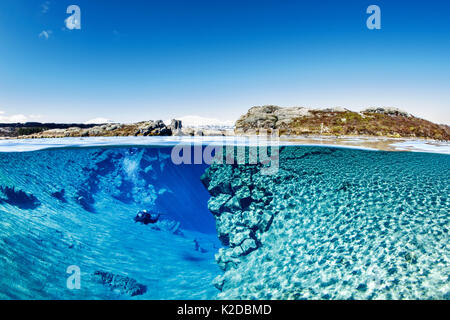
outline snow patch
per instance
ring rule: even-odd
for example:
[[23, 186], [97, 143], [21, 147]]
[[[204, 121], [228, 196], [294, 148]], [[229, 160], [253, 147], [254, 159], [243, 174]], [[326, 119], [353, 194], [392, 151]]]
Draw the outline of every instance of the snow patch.
[[100, 118], [94, 118], [83, 123], [86, 124], [100, 124], [111, 123], [115, 123], [115, 121], [105, 118], [104, 118], [98, 117]]
[[[233, 120], [220, 120], [216, 118], [210, 118], [193, 115], [189, 115], [181, 117], [174, 118], [182, 121], [182, 127], [205, 128], [231, 128], [235, 125]], [[171, 123], [168, 120], [167, 123]]]

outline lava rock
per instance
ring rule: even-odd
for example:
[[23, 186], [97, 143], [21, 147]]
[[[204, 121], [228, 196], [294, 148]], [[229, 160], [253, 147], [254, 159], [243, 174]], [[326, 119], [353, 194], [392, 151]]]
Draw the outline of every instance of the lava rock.
[[147, 291], [147, 287], [144, 285], [139, 283], [134, 279], [128, 277], [115, 274], [109, 272], [101, 271], [94, 271], [94, 279], [95, 279], [102, 284], [110, 288], [111, 290], [118, 291], [122, 294], [126, 294], [131, 296], [142, 295]]
[[14, 187], [10, 187], [6, 186], [6, 187], [0, 186], [0, 193], [3, 197], [0, 201], [3, 201], [11, 205], [13, 205], [21, 209], [35, 209], [41, 204], [39, 200], [32, 194], [27, 193]]
[[54, 192], [50, 195], [53, 197], [61, 201], [62, 202], [66, 203], [68, 201], [65, 198], [65, 189], [60, 189], [62, 190]]

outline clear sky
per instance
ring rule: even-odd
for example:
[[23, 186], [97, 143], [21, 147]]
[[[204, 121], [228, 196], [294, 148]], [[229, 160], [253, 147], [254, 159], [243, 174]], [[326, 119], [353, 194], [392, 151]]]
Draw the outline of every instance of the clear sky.
[[[450, 1], [419, 1], [366, 1], [216, 0], [165, 0], [153, 1], [131, 0], [124, 1], [104, 0], [0, 0], [0, 122], [16, 120], [39, 121], [82, 122], [99, 117], [126, 122], [196, 115], [223, 120], [234, 120], [254, 105], [274, 104], [284, 106], [326, 107], [339, 106], [357, 110], [371, 106], [394, 106], [435, 122], [450, 124]], [[81, 30], [65, 29], [66, 9], [72, 3], [81, 8]], [[376, 3], [381, 9], [381, 30], [370, 30], [366, 27], [367, 7]]]

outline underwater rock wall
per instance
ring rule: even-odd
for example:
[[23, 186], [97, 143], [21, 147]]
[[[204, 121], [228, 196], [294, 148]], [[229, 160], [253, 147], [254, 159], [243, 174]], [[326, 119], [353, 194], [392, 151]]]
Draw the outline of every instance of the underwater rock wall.
[[220, 292], [217, 297], [227, 299], [450, 299], [449, 276], [449, 231], [450, 157], [445, 155], [413, 153], [380, 152], [320, 147], [283, 147], [280, 152], [280, 167], [276, 175], [263, 175], [258, 165], [241, 165], [211, 164], [201, 179], [211, 195], [208, 206], [215, 218], [218, 237], [226, 247], [219, 250], [215, 260], [224, 272], [213, 281]]

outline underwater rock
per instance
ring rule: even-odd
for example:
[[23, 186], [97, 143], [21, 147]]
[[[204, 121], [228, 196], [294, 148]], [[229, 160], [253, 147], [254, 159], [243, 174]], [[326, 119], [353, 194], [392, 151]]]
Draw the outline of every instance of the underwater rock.
[[[206, 170], [204, 174], [201, 176], [201, 180], [207, 189], [209, 193], [213, 196], [217, 196], [221, 194], [232, 194], [231, 183], [233, 176], [233, 169], [229, 166], [222, 166], [220, 171], [218, 170]], [[216, 165], [213, 166], [217, 169]]]
[[60, 189], [62, 190], [54, 192], [50, 195], [53, 197], [59, 200], [64, 203], [68, 201], [65, 198], [65, 189]]
[[213, 285], [220, 291], [224, 290], [223, 289], [224, 283], [225, 285], [225, 280], [223, 276], [222, 275], [218, 275], [213, 281]]
[[241, 209], [245, 209], [249, 207], [253, 199], [252, 199], [249, 187], [247, 186], [243, 186], [236, 191], [235, 196], [238, 202]]
[[134, 279], [128, 277], [115, 274], [109, 272], [101, 271], [94, 271], [94, 279], [105, 286], [109, 287], [112, 291], [117, 291], [122, 294], [126, 294], [131, 296], [142, 295], [147, 291], [147, 287], [144, 285], [139, 283]]
[[416, 253], [411, 252], [407, 252], [404, 256], [404, 257], [407, 262], [412, 264], [417, 262], [417, 258], [415, 254]]
[[235, 224], [235, 220], [233, 217], [233, 213], [229, 212], [225, 212], [220, 215], [220, 216], [216, 218], [216, 228], [219, 240], [220, 240], [223, 245], [228, 246], [229, 246], [230, 239], [230, 235], [232, 231], [236, 226]]
[[155, 230], [168, 232], [177, 235], [183, 235], [182, 231], [180, 229], [181, 223], [178, 221], [173, 220], [169, 219], [162, 219], [151, 225], [151, 228]]
[[39, 200], [32, 194], [27, 193], [21, 190], [15, 189], [15, 187], [11, 187], [5, 186], [7, 187], [0, 186], [0, 193], [4, 196], [0, 200], [11, 205], [13, 205], [21, 209], [35, 209], [41, 204]]
[[247, 255], [258, 248], [261, 244], [258, 238], [261, 233], [255, 233], [256, 229], [262, 232], [267, 231], [274, 213], [263, 212], [256, 208], [264, 206], [272, 201], [271, 185], [263, 182], [255, 184], [255, 180], [264, 179], [257, 165], [240, 165], [236, 167], [224, 164], [212, 164], [200, 178], [211, 195], [208, 205], [209, 210], [214, 214], [216, 221], [216, 228], [219, 240], [228, 248], [221, 249], [216, 255], [216, 261], [223, 270], [234, 268], [240, 263], [239, 257]]
[[344, 191], [344, 192], [351, 188], [352, 186], [352, 184], [350, 182], [346, 181], [344, 181], [337, 190], [338, 191]]
[[225, 211], [225, 205], [231, 197], [230, 195], [226, 194], [219, 194], [219, 195], [215, 197], [211, 197], [208, 201], [208, 207], [211, 212], [216, 215], [219, 215]]
[[95, 201], [92, 195], [86, 190], [80, 190], [77, 194], [75, 198], [75, 201], [79, 204], [87, 211], [93, 213], [95, 212], [95, 209], [93, 205], [95, 204]]
[[237, 267], [237, 265], [241, 262], [239, 258], [235, 253], [233, 250], [222, 248], [220, 248], [218, 252], [215, 256], [216, 261], [219, 267], [224, 271], [226, 271]]

